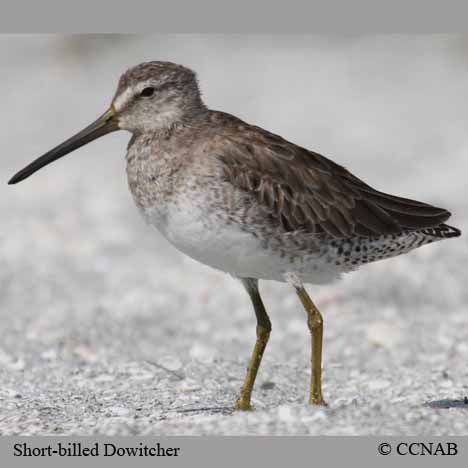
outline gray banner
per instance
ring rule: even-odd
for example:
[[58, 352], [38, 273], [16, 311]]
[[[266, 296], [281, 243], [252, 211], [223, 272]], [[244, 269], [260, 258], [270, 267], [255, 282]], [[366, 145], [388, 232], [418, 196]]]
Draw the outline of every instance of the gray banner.
[[0, 450], [3, 466], [13, 467], [30, 466], [80, 466], [85, 462], [87, 466], [125, 466], [136, 463], [140, 466], [169, 466], [173, 467], [202, 466], [242, 467], [255, 466], [276, 467], [313, 465], [317, 462], [326, 462], [328, 466], [420, 466], [429, 467], [442, 465], [448, 467], [466, 466], [468, 449], [468, 438], [360, 437], [163, 437], [140, 438], [43, 437], [5, 437], [0, 439]]
[[260, 33], [266, 32], [380, 32], [463, 32], [466, 28], [466, 2], [455, 0], [414, 0], [410, 2], [402, 0], [385, 1], [369, 0], [354, 0], [348, 3], [342, 0], [273, 2], [269, 1], [238, 1], [233, 2], [208, 0], [193, 2], [174, 0], [170, 2], [135, 0], [131, 2], [119, 0], [81, 0], [77, 2], [65, 2], [57, 0], [43, 0], [39, 2], [17, 0], [2, 6], [0, 18], [0, 32], [62, 32], [67, 33], [90, 32], [215, 32], [219, 33], [240, 32]]

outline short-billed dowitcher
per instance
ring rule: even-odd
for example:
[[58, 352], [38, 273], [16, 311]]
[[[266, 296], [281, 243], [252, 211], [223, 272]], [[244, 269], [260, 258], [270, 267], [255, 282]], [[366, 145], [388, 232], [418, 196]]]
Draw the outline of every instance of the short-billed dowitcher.
[[15, 175], [8, 183], [15, 184], [51, 162], [105, 134], [122, 129], [132, 133], [127, 152], [127, 171], [129, 186], [138, 207], [148, 222], [155, 227], [179, 250], [203, 263], [239, 278], [250, 296], [257, 319], [256, 342], [236, 407], [243, 410], [249, 409], [252, 389], [271, 330], [271, 324], [258, 290], [258, 279], [288, 282], [294, 287], [306, 311], [312, 346], [311, 363], [310, 404], [324, 404], [321, 385], [321, 366], [323, 323], [321, 315], [304, 288], [303, 283], [325, 284], [364, 264], [402, 254], [428, 243], [461, 235], [459, 230], [443, 223], [451, 216], [447, 210], [375, 190], [343, 167], [316, 153], [291, 143], [261, 128], [248, 124], [229, 114], [208, 109], [202, 101], [194, 72], [180, 65], [155, 61], [138, 65], [123, 74], [110, 107], [98, 120], [33, 162]]

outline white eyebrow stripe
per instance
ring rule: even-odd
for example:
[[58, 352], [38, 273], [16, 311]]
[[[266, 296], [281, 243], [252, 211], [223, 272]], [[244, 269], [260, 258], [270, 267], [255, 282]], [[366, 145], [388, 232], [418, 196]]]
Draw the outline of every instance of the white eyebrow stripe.
[[116, 97], [113, 103], [116, 110], [119, 111], [121, 110], [133, 95], [133, 90], [132, 88], [128, 88], [122, 93]]
[[128, 87], [119, 95], [115, 99], [113, 103], [114, 107], [118, 111], [125, 107], [125, 106], [132, 97], [133, 95], [138, 93], [146, 87], [151, 84], [151, 80], [146, 80], [148, 81], [138, 83], [135, 87]]

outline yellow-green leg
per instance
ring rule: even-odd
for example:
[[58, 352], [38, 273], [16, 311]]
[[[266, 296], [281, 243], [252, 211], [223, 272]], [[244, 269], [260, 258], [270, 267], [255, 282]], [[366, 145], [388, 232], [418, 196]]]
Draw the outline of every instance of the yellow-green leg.
[[308, 318], [307, 322], [311, 335], [311, 373], [310, 392], [309, 403], [316, 405], [326, 405], [325, 401], [323, 401], [321, 376], [322, 366], [322, 353], [323, 331], [323, 319], [321, 314], [302, 285], [301, 287], [296, 287], [296, 291], [306, 311]]
[[271, 329], [271, 323], [264, 306], [258, 290], [258, 280], [250, 278], [246, 278], [241, 280], [251, 299], [257, 319], [256, 336], [256, 341], [248, 367], [246, 376], [238, 398], [235, 405], [235, 409], [240, 410], [250, 410], [251, 406], [250, 401], [253, 388], [262, 357], [270, 335]]

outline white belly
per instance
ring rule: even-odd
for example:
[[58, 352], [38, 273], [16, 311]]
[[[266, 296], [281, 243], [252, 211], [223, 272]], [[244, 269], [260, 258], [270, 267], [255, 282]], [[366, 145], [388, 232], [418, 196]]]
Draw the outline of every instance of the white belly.
[[214, 213], [208, 213], [200, 208], [197, 203], [187, 201], [183, 203], [173, 203], [165, 206], [163, 210], [156, 208], [146, 208], [143, 213], [149, 224], [157, 228], [169, 242], [182, 252], [196, 260], [212, 267], [232, 274], [239, 277], [260, 277], [263, 269], [270, 256], [262, 249], [259, 240], [248, 233], [243, 231], [235, 224], [227, 224], [220, 215]]
[[240, 228], [237, 223], [226, 221], [224, 213], [213, 211], [207, 211], [206, 204], [202, 203], [197, 197], [181, 196], [175, 202], [171, 202], [162, 207], [147, 207], [141, 211], [149, 224], [157, 228], [169, 242], [179, 250], [197, 261], [240, 278], [246, 277], [280, 281], [286, 281], [285, 275], [292, 273], [296, 274], [305, 282], [317, 284], [327, 283], [339, 277], [338, 271], [326, 264], [318, 255], [302, 256], [298, 262], [293, 263], [287, 258], [282, 257], [263, 246], [258, 238]]

